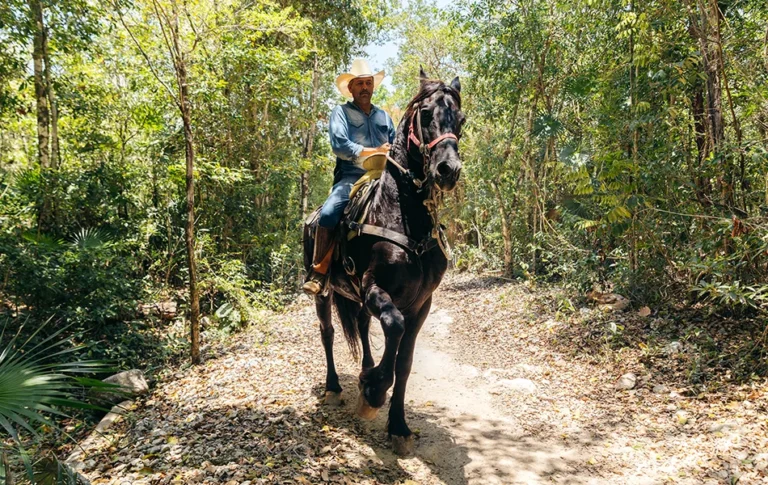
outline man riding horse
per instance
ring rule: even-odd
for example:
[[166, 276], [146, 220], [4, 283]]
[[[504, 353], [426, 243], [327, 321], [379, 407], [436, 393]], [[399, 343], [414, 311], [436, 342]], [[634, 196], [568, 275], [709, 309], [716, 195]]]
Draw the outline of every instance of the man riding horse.
[[[396, 130], [387, 114], [370, 104], [370, 97], [385, 73], [373, 74], [364, 61], [357, 60], [350, 72], [338, 77], [337, 87], [354, 101], [335, 108], [330, 123], [331, 145], [338, 158], [334, 188], [319, 217], [313, 215], [304, 226], [304, 266], [310, 274], [305, 290], [313, 294], [326, 358], [325, 403], [335, 406], [341, 402], [342, 387], [335, 367], [333, 351], [334, 332], [332, 310], [335, 306], [345, 336], [354, 356], [362, 346], [357, 414], [370, 420], [385, 403], [388, 390], [393, 387], [387, 430], [396, 454], [408, 454], [413, 450], [414, 440], [405, 418], [405, 391], [413, 359], [416, 337], [431, 308], [432, 294], [438, 286], [448, 266], [449, 254], [438, 212], [444, 193], [452, 190], [458, 182], [462, 166], [459, 154], [459, 141], [464, 117], [461, 111], [461, 88], [458, 77], [447, 84], [421, 73], [419, 90], [406, 107], [403, 118]], [[369, 327], [372, 317], [378, 319], [385, 337], [384, 349], [378, 363], [374, 360], [369, 340]], [[343, 215], [346, 236], [334, 259], [333, 228]], [[342, 212], [348, 202], [350, 190], [357, 191], [349, 211]], [[357, 184], [352, 185], [364, 172], [354, 162], [369, 169]]]
[[334, 173], [334, 184], [329, 197], [322, 206], [315, 238], [312, 266], [302, 290], [311, 295], [322, 293], [333, 253], [335, 229], [349, 200], [350, 191], [355, 182], [365, 173], [360, 161], [371, 155], [388, 152], [395, 135], [395, 128], [392, 120], [388, 114], [371, 103], [373, 93], [385, 76], [384, 70], [374, 74], [365, 60], [357, 59], [353, 62], [350, 72], [339, 75], [336, 80], [336, 84], [341, 94], [353, 100], [334, 108], [330, 116], [329, 131], [331, 147], [337, 158]]

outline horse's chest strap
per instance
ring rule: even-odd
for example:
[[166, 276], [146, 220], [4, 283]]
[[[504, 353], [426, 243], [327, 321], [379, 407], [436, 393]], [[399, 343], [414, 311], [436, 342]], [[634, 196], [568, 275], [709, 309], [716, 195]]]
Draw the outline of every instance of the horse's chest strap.
[[438, 245], [438, 241], [430, 235], [419, 243], [401, 233], [382, 227], [369, 224], [354, 224], [355, 228], [350, 225], [350, 229], [358, 231], [359, 234], [365, 234], [380, 237], [397, 244], [402, 247], [413, 252], [418, 256], [420, 256]]

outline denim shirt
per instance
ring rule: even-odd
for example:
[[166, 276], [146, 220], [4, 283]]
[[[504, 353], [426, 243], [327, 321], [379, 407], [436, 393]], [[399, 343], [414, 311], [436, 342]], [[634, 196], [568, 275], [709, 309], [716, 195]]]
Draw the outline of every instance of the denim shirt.
[[331, 148], [337, 157], [334, 181], [336, 184], [344, 175], [361, 176], [366, 172], [361, 168], [355, 166], [354, 162], [364, 148], [374, 148], [386, 143], [393, 143], [395, 135], [395, 128], [392, 120], [386, 112], [372, 105], [371, 110], [368, 115], [353, 103], [350, 101], [333, 109], [329, 124], [329, 132]]

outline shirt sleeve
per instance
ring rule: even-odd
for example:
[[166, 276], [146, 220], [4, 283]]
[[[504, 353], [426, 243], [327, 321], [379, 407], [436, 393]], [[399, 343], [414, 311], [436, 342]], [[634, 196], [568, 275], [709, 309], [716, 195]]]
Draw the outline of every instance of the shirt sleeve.
[[335, 155], [344, 160], [353, 161], [357, 158], [364, 148], [363, 146], [353, 142], [349, 138], [347, 121], [341, 106], [337, 106], [331, 113], [329, 125], [329, 134], [331, 147]]
[[388, 114], [387, 117], [389, 128], [389, 135], [388, 133], [389, 143], [392, 144], [393, 143], [396, 135], [396, 130], [392, 119]]

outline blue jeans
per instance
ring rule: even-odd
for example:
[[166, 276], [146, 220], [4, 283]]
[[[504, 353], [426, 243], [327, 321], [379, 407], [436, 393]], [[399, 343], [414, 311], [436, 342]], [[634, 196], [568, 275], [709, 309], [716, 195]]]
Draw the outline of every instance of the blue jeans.
[[351, 164], [342, 164], [340, 172], [337, 176], [337, 181], [333, 186], [331, 193], [323, 205], [320, 212], [319, 225], [332, 230], [338, 224], [342, 217], [345, 208], [349, 201], [349, 196], [351, 189], [354, 184], [365, 172]]

